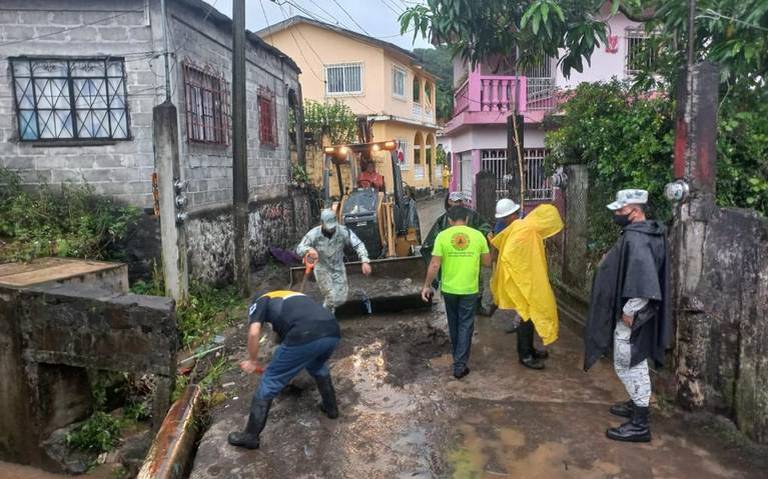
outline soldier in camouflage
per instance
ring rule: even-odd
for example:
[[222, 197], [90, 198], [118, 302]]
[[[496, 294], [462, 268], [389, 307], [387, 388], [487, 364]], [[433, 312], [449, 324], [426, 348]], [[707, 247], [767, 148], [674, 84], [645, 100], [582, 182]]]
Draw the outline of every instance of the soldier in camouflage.
[[371, 271], [367, 249], [358, 236], [344, 226], [339, 224], [333, 211], [325, 208], [321, 213], [321, 225], [310, 230], [304, 237], [296, 248], [297, 254], [315, 263], [314, 272], [317, 283], [324, 297], [323, 307], [334, 313], [336, 307], [346, 302], [348, 293], [347, 277], [344, 262], [344, 249], [346, 245], [354, 249], [362, 263], [362, 274], [369, 275]]

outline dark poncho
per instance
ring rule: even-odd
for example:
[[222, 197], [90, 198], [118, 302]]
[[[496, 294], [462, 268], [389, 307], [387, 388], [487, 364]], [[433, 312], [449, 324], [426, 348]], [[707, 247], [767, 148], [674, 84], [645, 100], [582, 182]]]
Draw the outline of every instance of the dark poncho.
[[648, 305], [638, 313], [633, 324], [630, 340], [631, 348], [631, 367], [648, 358], [653, 359], [658, 367], [663, 364], [665, 350], [671, 337], [671, 315], [669, 309], [669, 268], [665, 227], [657, 221], [644, 221], [626, 226], [620, 238], [599, 264], [593, 282], [590, 305], [585, 332], [585, 370], [589, 369], [600, 357], [611, 351], [613, 344], [613, 335], [616, 322], [621, 320], [623, 304], [631, 298], [645, 298], [649, 300]]

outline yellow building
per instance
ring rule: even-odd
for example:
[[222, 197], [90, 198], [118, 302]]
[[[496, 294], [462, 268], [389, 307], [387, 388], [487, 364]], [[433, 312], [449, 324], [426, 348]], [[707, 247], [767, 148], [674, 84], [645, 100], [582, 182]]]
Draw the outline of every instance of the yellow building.
[[[417, 189], [441, 187], [441, 170], [435, 166], [435, 133], [437, 129], [435, 118], [436, 77], [425, 70], [411, 52], [387, 42], [305, 17], [296, 16], [258, 32], [263, 39], [291, 57], [302, 70], [300, 79], [303, 98], [322, 102], [337, 99], [349, 106], [356, 115], [363, 116], [372, 122], [373, 141], [397, 140], [401, 146], [401, 168], [404, 182]], [[377, 170], [384, 176], [389, 190], [392, 180], [391, 167], [385, 155], [377, 155]]]

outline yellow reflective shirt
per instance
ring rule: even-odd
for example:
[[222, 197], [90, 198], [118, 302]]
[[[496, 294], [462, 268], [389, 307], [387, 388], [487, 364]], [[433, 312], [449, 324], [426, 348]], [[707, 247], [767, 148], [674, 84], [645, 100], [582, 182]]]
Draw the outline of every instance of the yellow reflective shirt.
[[489, 249], [486, 238], [477, 230], [468, 226], [453, 226], [439, 233], [435, 240], [432, 255], [441, 257], [441, 291], [450, 294], [462, 295], [479, 293], [479, 279], [481, 255], [489, 253]]
[[555, 341], [558, 336], [558, 315], [555, 297], [549, 281], [546, 255], [543, 240], [556, 234], [563, 229], [563, 222], [557, 209], [551, 205], [540, 205], [524, 218], [513, 222], [492, 240], [492, 244], [499, 252], [491, 283], [491, 288], [495, 303], [501, 309], [514, 309], [522, 319], [533, 321], [535, 329], [546, 345]]

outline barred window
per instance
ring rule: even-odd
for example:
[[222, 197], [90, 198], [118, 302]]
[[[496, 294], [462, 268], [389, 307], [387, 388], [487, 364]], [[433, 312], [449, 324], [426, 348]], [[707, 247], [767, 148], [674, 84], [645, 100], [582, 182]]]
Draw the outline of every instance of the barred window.
[[651, 66], [655, 58], [655, 54], [650, 47], [648, 34], [642, 29], [626, 29], [626, 44], [625, 71], [627, 75], [633, 75], [638, 73]]
[[229, 145], [229, 94], [228, 85], [223, 76], [208, 69], [202, 69], [189, 63], [184, 63], [183, 68], [186, 103], [187, 137], [190, 142], [223, 145]]
[[122, 140], [130, 139], [127, 107], [124, 59], [106, 57], [100, 58], [47, 59], [43, 58], [11, 58], [13, 80], [19, 135], [22, 141], [117, 139]]
[[394, 96], [399, 97], [405, 97], [405, 84], [406, 72], [401, 68], [394, 66], [392, 72], [392, 91]]
[[362, 64], [357, 63], [355, 64], [346, 64], [328, 65], [325, 67], [326, 81], [326, 93], [330, 95], [337, 94], [358, 94], [362, 93]]
[[274, 93], [269, 90], [264, 88], [260, 88], [258, 96], [259, 130], [259, 137], [261, 145], [276, 147], [278, 144], [276, 131], [277, 129], [275, 102]]

